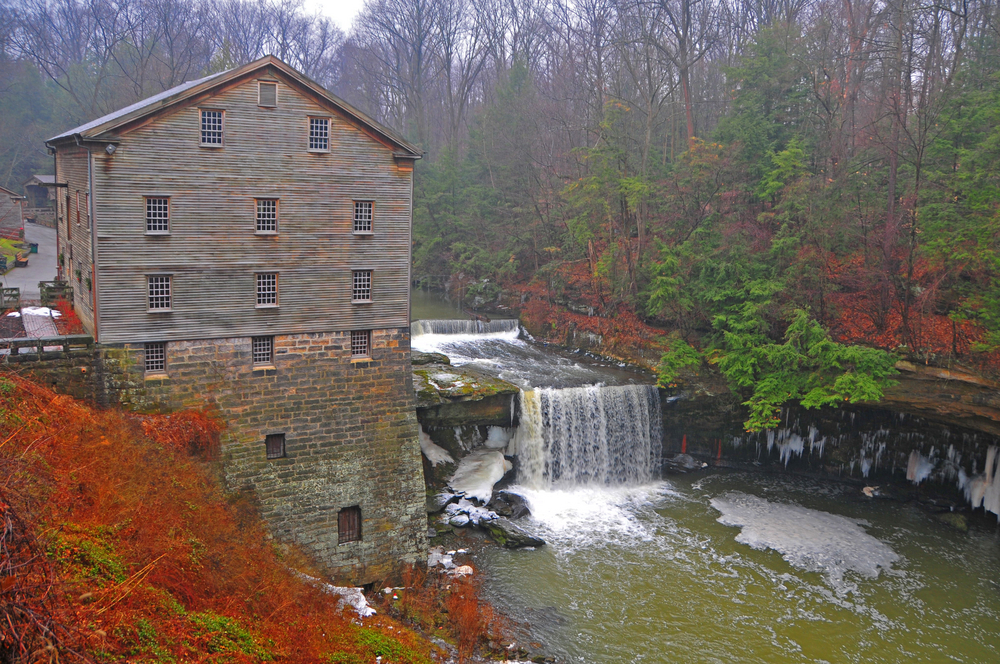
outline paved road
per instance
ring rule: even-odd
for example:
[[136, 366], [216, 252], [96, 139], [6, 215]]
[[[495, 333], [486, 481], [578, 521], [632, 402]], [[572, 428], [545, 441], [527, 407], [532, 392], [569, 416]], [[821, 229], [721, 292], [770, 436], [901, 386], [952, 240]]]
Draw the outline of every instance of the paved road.
[[55, 279], [57, 273], [56, 230], [31, 223], [24, 223], [26, 242], [38, 243], [39, 247], [37, 254], [29, 254], [28, 267], [16, 267], [5, 275], [0, 276], [0, 281], [4, 287], [17, 287], [21, 289], [21, 297], [22, 305], [36, 303], [40, 300], [39, 281], [50, 281]]

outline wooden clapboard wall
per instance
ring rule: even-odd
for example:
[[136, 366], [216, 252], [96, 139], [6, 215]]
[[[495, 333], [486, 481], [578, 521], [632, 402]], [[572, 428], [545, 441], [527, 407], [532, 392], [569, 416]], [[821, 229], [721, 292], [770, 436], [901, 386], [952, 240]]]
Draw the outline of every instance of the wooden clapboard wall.
[[58, 217], [57, 224], [62, 278], [72, 285], [74, 292], [74, 306], [82, 322], [90, 332], [94, 332], [94, 314], [93, 310], [94, 294], [90, 207], [90, 186], [88, 168], [89, 153], [87, 149], [76, 146], [67, 146], [59, 149], [56, 154], [57, 181], [65, 186], [56, 188]]
[[[144, 125], [121, 134], [115, 154], [93, 151], [98, 264], [100, 340], [104, 343], [158, 341], [404, 327], [408, 325], [412, 160], [396, 161], [391, 148], [340, 117], [271, 67], [193, 104], [158, 116]], [[147, 312], [146, 275], [170, 274], [174, 288], [171, 313]], [[170, 198], [170, 235], [156, 236], [145, 233], [145, 196]], [[224, 147], [200, 147], [200, 111], [203, 107], [225, 111]], [[279, 198], [278, 235], [255, 235], [255, 198]], [[279, 273], [279, 307], [255, 308], [257, 272]], [[330, 117], [330, 153], [308, 152], [308, 117]], [[373, 235], [353, 235], [353, 200], [374, 200]], [[351, 304], [353, 269], [373, 270], [372, 303]], [[258, 80], [278, 81], [277, 108], [258, 107]]]

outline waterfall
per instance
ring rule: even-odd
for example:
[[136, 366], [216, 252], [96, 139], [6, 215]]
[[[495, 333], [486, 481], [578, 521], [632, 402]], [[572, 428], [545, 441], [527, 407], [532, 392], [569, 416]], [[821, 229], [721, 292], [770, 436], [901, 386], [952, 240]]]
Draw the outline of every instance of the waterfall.
[[458, 320], [419, 320], [411, 322], [411, 336], [417, 336], [434, 334], [441, 335], [478, 335], [510, 333], [519, 331], [519, 321], [515, 319], [504, 319], [492, 320], [488, 322], [476, 320], [456, 319]]
[[655, 386], [645, 385], [628, 386], [537, 389], [521, 393], [520, 425], [511, 445], [519, 460], [519, 483], [534, 488], [553, 486], [641, 484], [652, 480], [659, 456], [662, 433], [659, 393]]

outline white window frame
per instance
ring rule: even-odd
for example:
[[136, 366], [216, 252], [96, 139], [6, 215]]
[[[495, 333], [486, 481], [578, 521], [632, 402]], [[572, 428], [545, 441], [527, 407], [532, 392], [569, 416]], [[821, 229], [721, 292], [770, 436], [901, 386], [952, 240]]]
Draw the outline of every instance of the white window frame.
[[[166, 374], [166, 352], [167, 342], [146, 342], [143, 349], [144, 355], [144, 374], [147, 376], [161, 376]], [[159, 359], [161, 366], [158, 368], [150, 368], [150, 355], [151, 351], [158, 351], [161, 356]]]
[[[366, 359], [371, 359], [372, 355], [372, 330], [351, 330], [351, 360]], [[359, 348], [362, 343], [364, 347], [363, 352], [359, 352]]]
[[[145, 226], [145, 235], [170, 235], [171, 202], [169, 196], [144, 196]], [[151, 219], [149, 215], [150, 213], [150, 201], [166, 201], [166, 216], [162, 219]], [[150, 230], [150, 220], [155, 221], [165, 221], [166, 229], [162, 230]]]
[[[279, 305], [279, 272], [257, 272], [255, 275], [256, 308], [277, 308]], [[261, 302], [262, 295], [266, 297], [270, 292], [266, 290], [269, 285], [265, 282], [262, 283], [262, 278], [273, 277], [273, 302]], [[261, 290], [263, 285], [265, 290]]]
[[[254, 199], [255, 235], [277, 235], [279, 231], [280, 207], [280, 199], [275, 197], [270, 198], [264, 197], [259, 197]], [[261, 230], [261, 203], [273, 202], [274, 208], [273, 230]]]
[[[358, 235], [372, 235], [374, 226], [374, 212], [375, 202], [372, 200], [353, 200], [353, 234]], [[367, 219], [364, 218], [364, 209], [358, 207], [368, 205], [367, 215]], [[367, 222], [367, 229], [359, 229], [359, 221], [363, 224]], [[362, 216], [359, 219], [359, 210]]]
[[[252, 363], [254, 368], [273, 367], [274, 357], [275, 352], [274, 345], [274, 336], [256, 336], [251, 338], [251, 355]], [[264, 360], [258, 360], [258, 344], [266, 342], [268, 347], [268, 357]]]
[[[276, 108], [278, 105], [278, 86], [277, 81], [260, 80], [258, 83], [258, 106], [265, 108]], [[261, 89], [266, 85], [274, 86], [274, 99], [275, 101], [273, 105], [265, 104], [262, 101]]]
[[[199, 108], [199, 146], [209, 148], [223, 148], [225, 143], [225, 131], [226, 127], [225, 110], [214, 108]], [[205, 113], [219, 113], [220, 117], [219, 142], [205, 142]], [[214, 129], [209, 131], [215, 131]]]
[[[369, 269], [356, 269], [352, 271], [352, 303], [366, 304], [373, 302], [373, 270]], [[356, 296], [358, 292], [359, 276], [362, 280], [361, 282], [363, 286], [365, 273], [367, 276], [367, 287], [368, 299], [358, 299]]]
[[[147, 312], [152, 313], [172, 312], [173, 308], [173, 292], [172, 275], [168, 274], [147, 274]], [[150, 299], [154, 297], [152, 290], [153, 284], [153, 279], [162, 279], [166, 278], [166, 295], [168, 306], [155, 308], [149, 307], [152, 303]], [[162, 292], [155, 297], [163, 297]]]
[[[327, 116], [308, 116], [307, 131], [307, 147], [309, 152], [318, 153], [330, 153], [331, 131], [331, 118]], [[325, 122], [326, 127], [325, 136], [325, 143], [326, 147], [313, 147], [313, 123], [318, 121]]]

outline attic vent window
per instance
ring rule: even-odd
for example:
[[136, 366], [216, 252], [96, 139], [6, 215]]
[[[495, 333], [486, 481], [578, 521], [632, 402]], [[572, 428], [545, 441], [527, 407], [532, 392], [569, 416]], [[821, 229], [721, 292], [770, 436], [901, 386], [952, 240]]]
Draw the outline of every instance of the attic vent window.
[[277, 83], [259, 82], [259, 98], [258, 105], [262, 107], [277, 107]]
[[359, 506], [342, 508], [338, 514], [338, 543], [342, 544], [355, 541], [361, 541], [362, 537], [361, 526], [361, 511]]
[[223, 143], [224, 119], [224, 112], [220, 110], [201, 110], [201, 146], [221, 147]]
[[285, 433], [278, 433], [276, 434], [268, 434], [265, 439], [266, 451], [267, 459], [274, 459], [286, 457], [285, 448]]
[[329, 152], [329, 118], [309, 118], [309, 151]]

